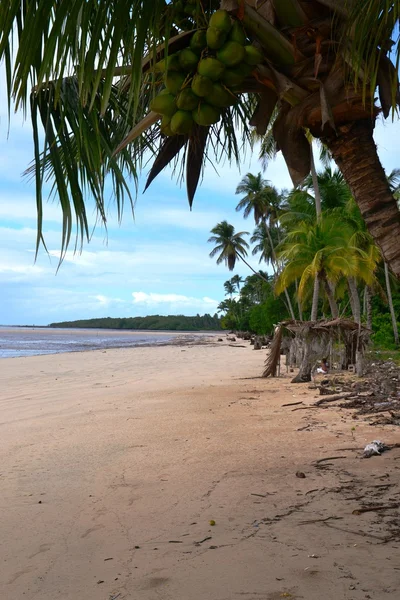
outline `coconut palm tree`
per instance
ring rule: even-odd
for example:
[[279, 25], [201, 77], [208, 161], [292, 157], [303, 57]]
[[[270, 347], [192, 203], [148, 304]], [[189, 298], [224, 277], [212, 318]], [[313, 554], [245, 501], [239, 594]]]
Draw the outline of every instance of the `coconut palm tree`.
[[337, 318], [338, 310], [334, 294], [334, 286], [342, 276], [349, 276], [357, 274], [358, 264], [355, 250], [350, 244], [352, 232], [351, 228], [334, 217], [326, 216], [312, 224], [303, 222], [289, 232], [278, 254], [286, 265], [276, 281], [276, 292], [279, 294], [298, 278], [299, 280], [298, 294], [300, 299], [304, 298], [309, 282], [313, 281], [314, 285], [311, 316], [311, 320], [316, 320], [318, 315], [319, 286], [322, 284], [330, 305], [332, 316]]
[[262, 178], [260, 171], [256, 176], [248, 172], [236, 188], [236, 194], [245, 194], [236, 207], [236, 211], [243, 211], [243, 215], [246, 220], [252, 213], [257, 226], [262, 221], [272, 220], [276, 220], [281, 202], [281, 196], [276, 188], [268, 181]]
[[224, 261], [231, 272], [234, 268], [238, 258], [247, 264], [244, 258], [247, 254], [247, 250], [249, 247], [248, 243], [244, 240], [243, 236], [248, 234], [248, 232], [239, 232], [235, 233], [235, 227], [226, 221], [222, 221], [215, 226], [211, 231], [212, 235], [208, 240], [209, 243], [216, 244], [214, 248], [210, 253], [210, 257], [212, 258], [218, 254], [217, 260], [217, 264], [221, 264]]
[[[400, 214], [379, 160], [373, 136], [376, 117], [381, 111], [386, 118], [396, 107], [398, 86], [397, 71], [389, 57], [394, 55], [395, 63], [400, 55], [398, 40], [393, 44], [391, 37], [397, 25], [400, 9], [398, 0], [286, 0], [259, 2], [252, 0], [192, 0], [190, 15], [179, 0], [123, 0], [108, 3], [76, 0], [53, 2], [11, 0], [0, 5], [0, 60], [6, 64], [6, 95], [10, 106], [30, 108], [34, 138], [34, 164], [31, 171], [35, 178], [38, 213], [38, 245], [42, 235], [43, 187], [49, 180], [57, 193], [63, 214], [63, 252], [70, 239], [75, 218], [80, 236], [90, 237], [86, 214], [88, 192], [94, 198], [101, 221], [106, 222], [105, 195], [107, 175], [111, 176], [115, 200], [120, 211], [126, 198], [130, 199], [129, 176], [137, 179], [144, 157], [155, 156], [148, 183], [170, 162], [186, 161], [188, 197], [191, 204], [204, 165], [210, 154], [239, 161], [241, 156], [241, 141], [251, 141], [251, 125], [262, 135], [275, 111], [273, 134], [285, 159], [294, 183], [299, 184], [310, 172], [311, 156], [306, 130], [325, 144], [342, 172], [369, 228], [391, 270], [400, 278]], [[194, 127], [184, 134], [165, 139], [159, 116], [150, 110], [150, 102], [163, 85], [159, 72], [161, 60], [188, 46], [194, 33], [208, 24], [211, 15], [219, 7], [226, 9], [251, 42], [261, 50], [253, 69], [233, 91], [238, 101], [233, 107], [222, 108], [220, 124]], [[381, 107], [374, 105], [377, 89]]]
[[235, 287], [231, 280], [229, 280], [224, 283], [225, 294], [230, 296], [231, 299], [232, 297], [235, 292]]
[[251, 243], [255, 245], [252, 250], [253, 256], [259, 254], [259, 263], [264, 262], [272, 267], [274, 273], [276, 274], [276, 258], [275, 249], [278, 245], [280, 241], [280, 236], [278, 228], [275, 227], [270, 230], [267, 224], [263, 221], [256, 227], [250, 240]]
[[241, 285], [243, 282], [244, 281], [242, 277], [237, 274], [233, 276], [230, 281], [238, 293], [240, 293], [241, 289]]
[[[271, 264], [275, 275], [279, 269], [276, 258], [275, 245], [272, 236], [271, 222], [275, 223], [280, 209], [281, 200], [281, 196], [276, 188], [268, 181], [263, 179], [260, 172], [256, 177], [249, 172], [242, 180], [237, 187], [236, 194], [245, 194], [236, 207], [237, 211], [243, 211], [244, 218], [247, 219], [252, 212], [257, 226], [261, 221], [264, 226], [263, 230], [267, 235], [271, 252]], [[290, 313], [293, 319], [295, 318], [294, 312], [288, 290], [285, 289], [286, 302]]]

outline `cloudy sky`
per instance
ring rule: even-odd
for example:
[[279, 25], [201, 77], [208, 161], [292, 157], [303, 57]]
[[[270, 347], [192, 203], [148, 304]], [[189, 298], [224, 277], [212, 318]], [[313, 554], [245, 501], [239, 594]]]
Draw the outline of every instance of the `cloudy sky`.
[[[145, 194], [139, 193], [133, 219], [130, 210], [126, 210], [122, 224], [118, 223], [111, 203], [109, 208], [107, 237], [101, 228], [96, 229], [90, 244], [85, 244], [81, 253], [68, 252], [61, 268], [57, 271], [61, 237], [61, 214], [56, 202], [46, 205], [44, 230], [48, 253], [42, 249], [35, 263], [36, 217], [34, 184], [21, 176], [33, 157], [30, 121], [23, 122], [21, 114], [13, 115], [9, 132], [4, 97], [4, 86], [0, 80], [0, 281], [1, 287], [0, 324], [46, 324], [56, 321], [109, 316], [143, 316], [149, 314], [178, 314], [214, 313], [223, 296], [223, 284], [231, 275], [224, 266], [218, 266], [208, 257], [212, 246], [207, 243], [211, 227], [225, 218], [238, 230], [253, 231], [253, 222], [244, 220], [235, 210], [238, 199], [234, 192], [242, 176], [249, 171], [256, 173], [261, 169], [256, 157], [244, 156], [240, 172], [236, 166], [216, 165], [217, 174], [211, 164], [206, 170], [203, 182], [196, 195], [192, 212], [189, 211], [184, 187], [179, 187], [168, 172], [162, 173]], [[400, 123], [379, 123], [376, 133], [381, 159], [387, 171], [400, 166]], [[290, 180], [283, 159], [279, 156], [268, 168], [264, 176], [279, 188], [290, 188]], [[239, 265], [235, 272], [245, 276], [249, 274], [247, 267]], [[140, 190], [144, 188], [145, 170], [139, 186]], [[257, 268], [257, 259], [251, 259], [252, 265]]]

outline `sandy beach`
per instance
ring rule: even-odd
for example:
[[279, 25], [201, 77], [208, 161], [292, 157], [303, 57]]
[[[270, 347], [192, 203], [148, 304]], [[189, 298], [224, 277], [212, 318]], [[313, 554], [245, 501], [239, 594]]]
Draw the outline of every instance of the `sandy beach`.
[[400, 441], [395, 426], [371, 427], [365, 419], [352, 420], [352, 412], [332, 407], [314, 408], [315, 392], [306, 384], [291, 384], [289, 375], [267, 380], [260, 378], [266, 352], [225, 342], [208, 345], [148, 347], [6, 359], [0, 361], [0, 449], [1, 453], [0, 598], [7, 600], [246, 600], [278, 600], [282, 598], [313, 600], [348, 600], [397, 598], [400, 590], [400, 523], [397, 510], [352, 514], [363, 502], [400, 503], [400, 448], [363, 461], [360, 449], [373, 439], [382, 439], [389, 445]]

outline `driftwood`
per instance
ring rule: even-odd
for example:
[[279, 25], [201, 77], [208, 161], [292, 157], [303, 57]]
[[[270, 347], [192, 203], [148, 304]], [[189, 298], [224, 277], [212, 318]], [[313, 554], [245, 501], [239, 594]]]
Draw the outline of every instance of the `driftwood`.
[[313, 404], [313, 406], [319, 406], [326, 403], [333, 402], [338, 400], [355, 396], [355, 392], [343, 392], [343, 393], [332, 395], [334, 396], [327, 396], [322, 398]]

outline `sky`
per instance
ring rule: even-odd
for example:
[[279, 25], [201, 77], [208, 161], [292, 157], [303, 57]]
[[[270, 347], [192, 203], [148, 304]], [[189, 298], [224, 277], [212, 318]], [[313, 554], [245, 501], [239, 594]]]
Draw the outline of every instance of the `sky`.
[[[120, 225], [111, 201], [108, 213], [108, 232], [98, 226], [89, 244], [85, 243], [81, 252], [69, 251], [58, 271], [61, 242], [61, 213], [56, 200], [45, 205], [44, 234], [48, 253], [42, 248], [35, 262], [36, 212], [34, 183], [21, 175], [33, 158], [32, 132], [29, 119], [24, 122], [21, 114], [13, 114], [9, 129], [3, 83], [0, 79], [0, 325], [30, 324], [45, 325], [52, 322], [99, 317], [124, 317], [157, 314], [214, 314], [224, 295], [223, 283], [236, 273], [244, 277], [250, 274], [249, 268], [240, 262], [231, 274], [223, 264], [219, 266], [208, 256], [213, 246], [207, 242], [211, 228], [224, 219], [233, 224], [237, 231], [253, 231], [255, 225], [250, 218], [246, 221], [235, 209], [240, 197], [235, 194], [236, 186], [247, 172], [257, 173], [262, 170], [256, 154], [243, 156], [240, 170], [233, 164], [207, 165], [203, 181], [196, 194], [192, 212], [189, 208], [184, 185], [180, 186], [167, 170], [157, 177], [146, 193], [142, 195], [148, 167], [144, 171], [140, 180], [134, 218], [128, 206]], [[378, 122], [375, 135], [382, 163], [387, 170], [400, 167], [400, 122]], [[279, 155], [268, 167], [263, 176], [280, 189], [292, 187], [283, 158]], [[259, 259], [250, 255], [249, 263], [257, 270]]]

